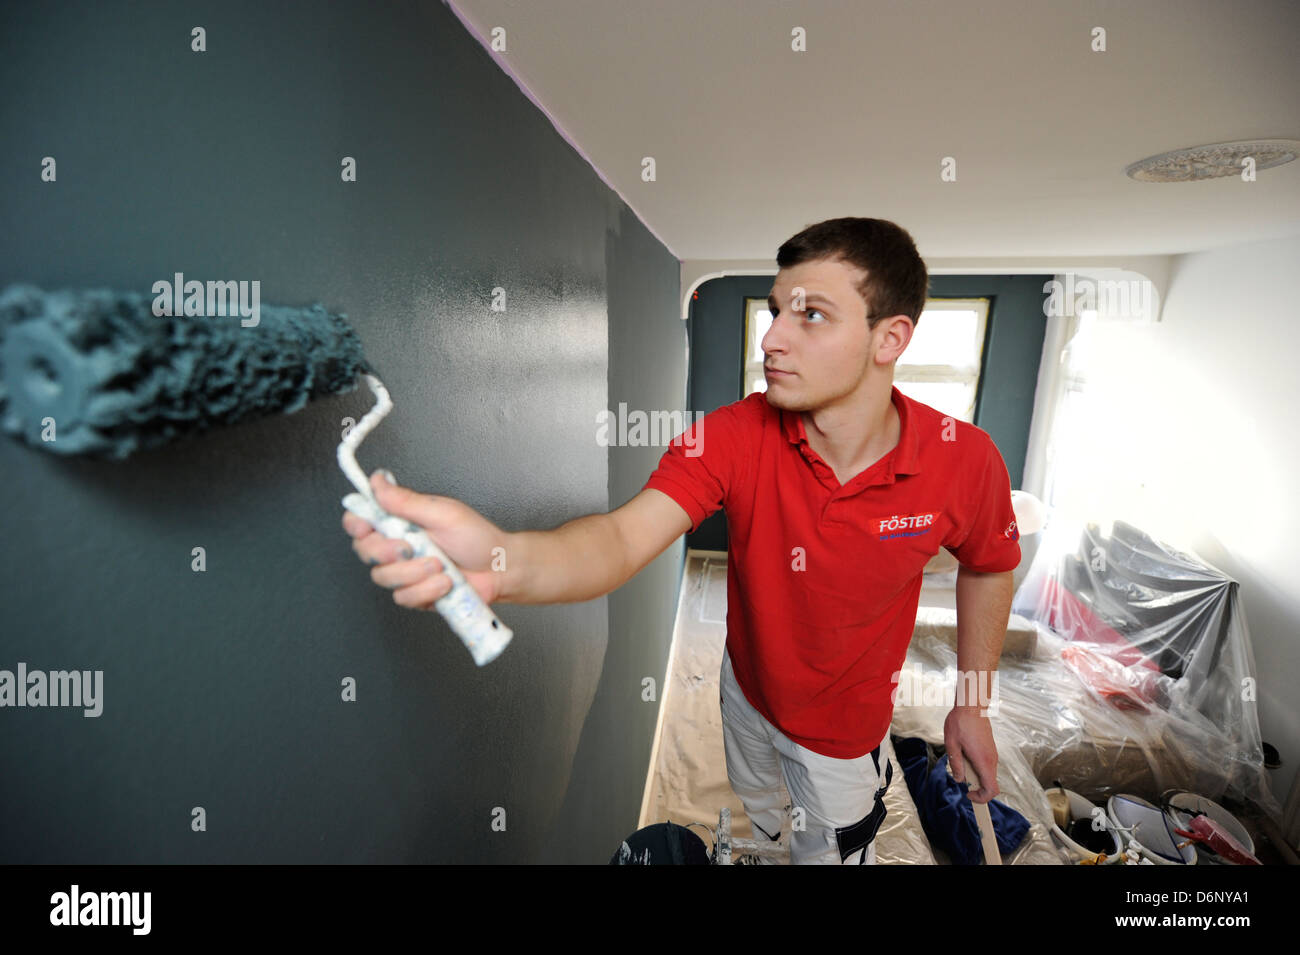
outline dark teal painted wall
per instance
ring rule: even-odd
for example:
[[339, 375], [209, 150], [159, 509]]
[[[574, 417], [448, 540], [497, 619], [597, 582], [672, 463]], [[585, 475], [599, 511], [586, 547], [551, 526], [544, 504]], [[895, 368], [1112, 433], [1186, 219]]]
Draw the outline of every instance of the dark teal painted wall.
[[[264, 303], [321, 303], [348, 314], [393, 396], [396, 409], [360, 449], [362, 468], [389, 467], [404, 485], [461, 498], [507, 529], [545, 528], [620, 505], [645, 481], [663, 449], [600, 447], [595, 415], [616, 406], [683, 410], [685, 363], [677, 264], [440, 3], [9, 3], [0, 12], [0, 222], [0, 284], [143, 289], [177, 271], [197, 279], [259, 279]], [[58, 709], [0, 709], [0, 862], [605, 862], [637, 822], [658, 704], [641, 701], [641, 680], [665, 671], [682, 549], [676, 546], [615, 595], [575, 606], [497, 607], [517, 637], [501, 658], [480, 671], [438, 615], [397, 608], [355, 557], [340, 526], [340, 498], [350, 489], [334, 460], [343, 420], [370, 408], [360, 392], [115, 464], [60, 458], [0, 439], [6, 495], [0, 556], [4, 614], [0, 668], [104, 670], [103, 716]], [[208, 53], [190, 52], [191, 26], [206, 26]], [[340, 181], [341, 157], [357, 157], [358, 182]], [[57, 158], [58, 182], [39, 181], [40, 160]], [[340, 702], [342, 678], [358, 680], [358, 702]], [[192, 547], [207, 548], [207, 572], [190, 571]], [[489, 311], [493, 287], [507, 290], [507, 313]], [[189, 830], [194, 806], [207, 810], [207, 832]], [[506, 809], [506, 831], [492, 830], [494, 808]]]

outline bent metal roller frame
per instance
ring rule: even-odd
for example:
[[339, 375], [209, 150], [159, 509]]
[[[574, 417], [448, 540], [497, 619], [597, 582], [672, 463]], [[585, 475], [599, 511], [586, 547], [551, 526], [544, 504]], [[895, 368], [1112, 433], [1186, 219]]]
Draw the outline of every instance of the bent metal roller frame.
[[377, 398], [377, 403], [347, 435], [338, 446], [337, 455], [340, 467], [357, 490], [341, 499], [343, 506], [370, 524], [386, 538], [406, 541], [416, 558], [433, 556], [440, 560], [453, 585], [450, 591], [435, 603], [436, 608], [470, 651], [476, 663], [481, 667], [496, 658], [511, 640], [513, 632], [503, 624], [483, 601], [459, 569], [422, 529], [407, 520], [387, 513], [380, 507], [364, 474], [355, 459], [355, 451], [360, 442], [393, 407], [388, 391], [379, 379], [368, 373], [362, 376]]

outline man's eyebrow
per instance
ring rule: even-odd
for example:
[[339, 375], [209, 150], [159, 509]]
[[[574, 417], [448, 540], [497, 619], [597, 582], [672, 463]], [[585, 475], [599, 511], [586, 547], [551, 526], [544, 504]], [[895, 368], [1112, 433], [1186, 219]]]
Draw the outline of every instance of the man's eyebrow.
[[[824, 303], [838, 309], [838, 304], [823, 294], [814, 292], [806, 294], [804, 298], [805, 302], [811, 302], [816, 301]], [[775, 295], [770, 293], [767, 299], [769, 305], [773, 304], [776, 300]]]

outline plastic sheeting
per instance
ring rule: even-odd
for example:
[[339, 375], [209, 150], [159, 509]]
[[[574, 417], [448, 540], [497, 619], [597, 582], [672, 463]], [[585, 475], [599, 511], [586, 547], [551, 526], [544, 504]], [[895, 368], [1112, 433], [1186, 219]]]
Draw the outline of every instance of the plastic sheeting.
[[1278, 820], [1282, 810], [1267, 784], [1254, 693], [1254, 661], [1237, 582], [1196, 556], [1176, 550], [1119, 519], [1103, 534], [1102, 525], [1055, 519], [1047, 526], [1031, 568], [1016, 593], [1012, 611], [1038, 624], [1039, 638], [1033, 661], [1003, 660], [997, 689], [1003, 701], [1004, 725], [1040, 780], [1056, 781], [1098, 802], [1124, 791], [1156, 801], [1166, 789], [1184, 789], [1214, 799], [1249, 803]]
[[[891, 727], [893, 736], [920, 737], [935, 746], [944, 745], [943, 727], [954, 701], [956, 689], [955, 611], [922, 607], [916, 630], [897, 684], [898, 692]], [[1031, 726], [1038, 713], [1004, 701], [990, 719], [998, 755], [997, 778], [998, 800], [1024, 815], [1030, 822], [1030, 830], [1014, 852], [1003, 856], [1002, 865], [1053, 865], [1065, 862], [1050, 835], [1053, 818], [1049, 801], [1029, 762], [1021, 752], [1026, 728]], [[1037, 661], [1003, 656], [999, 673], [1011, 669], [1033, 673]], [[919, 815], [895, 821], [899, 828], [926, 843]], [[951, 862], [945, 853], [931, 846], [935, 861], [944, 864]], [[1000, 693], [1003, 685], [996, 685], [994, 693]]]
[[[719, 698], [719, 677], [726, 633], [726, 555], [690, 551], [683, 576], [675, 645], [664, 702], [664, 714], [644, 811], [638, 824], [641, 828], [666, 819], [680, 824], [699, 823], [711, 829], [716, 828], [721, 807], [732, 809], [733, 837], [751, 839], [755, 837], [742, 803], [731, 790], [727, 779]], [[877, 864], [934, 865], [936, 861], [895, 758], [895, 777], [885, 796], [886, 816], [876, 836]], [[892, 756], [892, 746], [887, 739], [882, 750]], [[790, 822], [787, 818], [783, 831], [788, 842]]]
[[[1198, 560], [1157, 548], [1142, 563], [1132, 546], [1116, 545], [1120, 568], [1102, 576], [1117, 586], [1138, 568], [1175, 557], [1176, 602], [1147, 582], [1149, 615], [1162, 606], [1177, 612], [1150, 623], [1153, 669], [1119, 645], [1106, 656], [1126, 667], [1143, 669], [1131, 679], [1152, 688], [1152, 700], [1132, 707], [1084, 682], [1062, 653], [1070, 644], [1092, 650], [1078, 626], [1056, 634], [1039, 619], [1050, 612], [1058, 623], [1068, 623], [1075, 601], [1065, 597], [1040, 603], [1037, 595], [1061, 592], [1044, 588], [1043, 580], [1062, 578], [1057, 568], [1078, 550], [1081, 530], [1071, 532], [1068, 552], [1053, 544], [1049, 527], [1019, 590], [994, 688], [998, 705], [991, 718], [998, 755], [998, 799], [1030, 819], [1030, 833], [1002, 864], [1061, 864], [1066, 861], [1049, 834], [1054, 819], [1043, 787], [1057, 782], [1103, 806], [1110, 795], [1127, 792], [1158, 803], [1165, 789], [1185, 789], [1219, 801], [1223, 794], [1245, 796], [1276, 814], [1281, 811], [1265, 783], [1254, 704], [1228, 690], [1254, 671], [1234, 583]], [[666, 819], [715, 825], [720, 807], [731, 806], [737, 837], [752, 838], [742, 806], [727, 784], [717, 701], [717, 678], [725, 635], [725, 557], [707, 559], [688, 553], [668, 702], [643, 826]], [[900, 702], [896, 704], [890, 732], [943, 745], [943, 724], [950, 710], [956, 678], [955, 575], [927, 575], [913, 638], [899, 680]], [[878, 864], [927, 865], [950, 861], [926, 839], [915, 805], [897, 773], [885, 798], [888, 812], [876, 838]], [[1214, 591], [1230, 593], [1218, 617], [1223, 634], [1218, 651], [1179, 632], [1178, 622], [1214, 626]], [[1159, 670], [1160, 663], [1181, 669], [1177, 677]], [[1114, 691], [1124, 683], [1100, 684]], [[1105, 554], [1108, 541], [1097, 538]]]

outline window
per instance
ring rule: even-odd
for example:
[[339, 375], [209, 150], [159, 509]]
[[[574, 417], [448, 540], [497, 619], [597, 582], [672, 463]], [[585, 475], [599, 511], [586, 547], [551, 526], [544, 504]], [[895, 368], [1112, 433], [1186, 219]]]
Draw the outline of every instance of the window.
[[[989, 299], [928, 299], [911, 340], [895, 365], [894, 382], [900, 391], [912, 398], [965, 421], [973, 420], [983, 346], [987, 324]], [[746, 332], [743, 376], [744, 396], [766, 389], [762, 341], [771, 325], [772, 317], [765, 300], [746, 297]]]
[[1097, 311], [1084, 309], [1072, 321], [1074, 331], [1061, 355], [1061, 397], [1047, 442], [1045, 471], [1046, 477], [1043, 499], [1049, 506], [1060, 507], [1070, 496], [1069, 476], [1076, 473], [1088, 473], [1090, 462], [1087, 458], [1092, 452], [1078, 437], [1087, 433], [1090, 425], [1086, 371], [1089, 365], [1091, 348], [1096, 337]]
[[983, 346], [987, 324], [989, 299], [928, 299], [909, 345], [896, 362], [894, 380], [899, 390], [908, 396], [963, 421], [973, 422]]
[[746, 397], [754, 392], [766, 390], [766, 381], [763, 369], [765, 357], [761, 344], [772, 322], [772, 316], [765, 300], [756, 298], [746, 298], [746, 334], [745, 355], [742, 381], [744, 388], [742, 397]]

